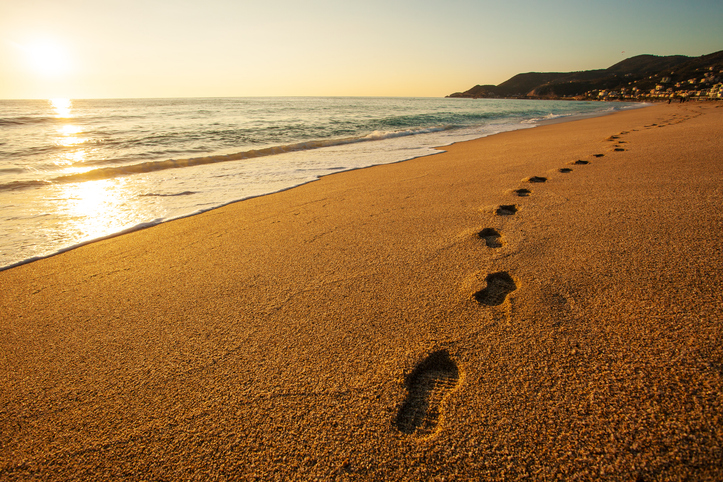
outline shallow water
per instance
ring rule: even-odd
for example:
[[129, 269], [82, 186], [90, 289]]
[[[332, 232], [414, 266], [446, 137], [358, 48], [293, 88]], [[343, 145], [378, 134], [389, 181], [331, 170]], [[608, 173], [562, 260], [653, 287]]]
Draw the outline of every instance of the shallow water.
[[6, 267], [113, 234], [205, 211], [231, 202], [296, 186], [333, 172], [404, 160], [436, 152], [433, 147], [516, 129], [533, 127], [543, 120], [608, 112], [633, 107], [637, 104], [555, 101], [389, 98], [224, 98], [220, 99], [168, 99], [0, 101], [0, 267]]

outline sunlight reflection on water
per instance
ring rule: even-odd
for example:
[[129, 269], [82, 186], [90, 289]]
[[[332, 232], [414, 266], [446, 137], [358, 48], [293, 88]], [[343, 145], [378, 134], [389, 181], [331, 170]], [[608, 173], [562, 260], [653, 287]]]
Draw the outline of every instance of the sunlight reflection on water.
[[[533, 127], [535, 119], [609, 110], [607, 105], [589, 103], [518, 101], [461, 102], [457, 99], [264, 98], [260, 99], [175, 99], [0, 101], [1, 120], [14, 134], [3, 139], [3, 154], [0, 158], [0, 267], [52, 253], [94, 239], [205, 211], [232, 202], [297, 186], [334, 172], [393, 162], [438, 152], [431, 148], [508, 130]], [[173, 161], [208, 156], [235, 155], [270, 148], [283, 152], [289, 146], [307, 146], [307, 150], [293, 150], [277, 155], [187, 167]], [[171, 167], [164, 169], [148, 169], [160, 162]], [[311, 149], [329, 141], [329, 147]]]
[[54, 110], [56, 111], [56, 117], [61, 118], [68, 118], [72, 117], [71, 113], [72, 103], [70, 99], [64, 98], [55, 98], [53, 99], [49, 99], [49, 102]]
[[129, 213], [124, 203], [131, 194], [125, 188], [126, 180], [97, 180], [61, 185], [55, 198], [57, 210], [64, 219], [64, 231], [75, 238], [75, 243], [104, 236], [118, 231], [124, 228], [129, 221]]

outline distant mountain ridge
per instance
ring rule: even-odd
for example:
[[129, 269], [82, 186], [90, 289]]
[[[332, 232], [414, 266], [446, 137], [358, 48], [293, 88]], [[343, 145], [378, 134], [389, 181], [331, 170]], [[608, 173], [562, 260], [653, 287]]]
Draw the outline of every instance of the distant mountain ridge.
[[498, 85], [478, 85], [464, 92], [457, 92], [446, 97], [479, 98], [572, 98], [582, 96], [590, 96], [591, 91], [635, 89], [641, 92], [654, 89], [664, 78], [674, 82], [686, 81], [706, 70], [718, 72], [723, 70], [723, 50], [712, 54], [696, 57], [677, 55], [666, 56], [640, 55], [626, 59], [605, 69], [571, 72], [548, 72], [544, 73], [534, 72], [518, 74]]

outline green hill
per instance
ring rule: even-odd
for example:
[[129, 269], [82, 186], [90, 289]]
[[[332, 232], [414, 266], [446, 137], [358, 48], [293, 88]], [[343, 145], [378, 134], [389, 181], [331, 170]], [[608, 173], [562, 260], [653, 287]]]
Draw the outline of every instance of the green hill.
[[[647, 92], [663, 82], [667, 85], [674, 85], [681, 82], [685, 83], [694, 78], [700, 81], [701, 75], [712, 72], [718, 77], [723, 69], [723, 50], [715, 53], [698, 57], [691, 57], [679, 55], [665, 56], [641, 55], [629, 58], [605, 69], [562, 73], [553, 72], [547, 73], [532, 72], [519, 74], [498, 85], [478, 85], [466, 91], [452, 94], [447, 97], [476, 98], [570, 98], [590, 96], [592, 92], [607, 91], [624, 91]], [[711, 82], [716, 80], [710, 77]]]

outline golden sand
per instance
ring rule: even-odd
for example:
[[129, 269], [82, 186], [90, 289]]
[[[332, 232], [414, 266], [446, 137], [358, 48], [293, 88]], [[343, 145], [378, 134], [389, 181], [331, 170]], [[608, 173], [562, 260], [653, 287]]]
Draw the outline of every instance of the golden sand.
[[448, 152], [401, 163], [336, 174], [307, 185], [92, 244], [0, 273], [0, 480], [516, 480], [721, 480], [723, 471], [723, 104], [658, 105], [602, 117], [501, 134], [445, 148]]

